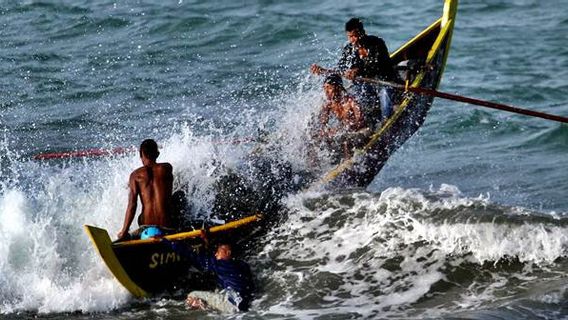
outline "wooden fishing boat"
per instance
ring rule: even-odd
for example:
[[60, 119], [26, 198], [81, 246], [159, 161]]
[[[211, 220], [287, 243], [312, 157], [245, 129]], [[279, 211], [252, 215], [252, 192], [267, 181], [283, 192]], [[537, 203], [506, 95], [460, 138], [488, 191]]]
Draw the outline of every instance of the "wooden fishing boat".
[[[92, 226], [87, 225], [83, 227], [108, 268], [118, 281], [135, 297], [149, 297], [156, 294], [166, 292], [175, 293], [176, 289], [182, 288], [187, 289], [194, 289], [206, 286], [208, 278], [200, 272], [189, 272], [192, 266], [190, 262], [182, 257], [172, 249], [171, 245], [158, 239], [134, 240], [113, 243], [106, 230]], [[189, 246], [193, 246], [195, 251], [204, 250], [201, 234], [206, 231], [208, 240], [211, 245], [217, 242], [229, 240], [233, 242], [244, 239], [250, 236], [261, 220], [261, 215], [254, 215], [221, 225], [212, 227], [207, 230], [196, 230], [164, 236], [170, 241], [182, 241]]]
[[[382, 168], [390, 156], [418, 130], [424, 122], [433, 101], [433, 97], [426, 95], [418, 95], [405, 92], [393, 115], [379, 128], [374, 132], [363, 146], [355, 151], [352, 157], [344, 160], [334, 168], [323, 175], [314, 185], [324, 186], [334, 188], [357, 187], [366, 187], [374, 178]], [[450, 48], [451, 41], [458, 4], [458, 0], [445, 0], [442, 17], [437, 20], [390, 55], [394, 64], [399, 66], [406, 65], [405, 79], [408, 86], [417, 88], [436, 89], [440, 83]]]
[[[86, 231], [110, 271], [123, 286], [136, 297], [146, 297], [166, 291], [175, 290], [180, 287], [193, 289], [201, 285], [202, 277], [201, 273], [195, 273], [195, 278], [187, 274], [192, 265], [176, 253], [169, 245], [157, 240], [137, 240], [113, 243], [106, 230], [90, 226], [85, 226]], [[419, 129], [424, 122], [434, 97], [423, 95], [405, 94], [392, 116], [372, 134], [365, 145], [354, 152], [354, 156], [341, 162], [337, 167], [323, 175], [313, 185], [322, 185], [336, 187], [366, 187], [381, 169], [390, 156], [394, 152]], [[443, 73], [450, 46], [458, 0], [445, 0], [443, 16], [390, 55], [397, 65], [405, 64], [411, 67], [406, 70], [408, 87], [436, 89]], [[253, 229], [257, 227], [260, 216], [251, 216], [208, 229], [211, 242], [228, 236], [234, 240], [250, 238]], [[198, 230], [165, 236], [172, 241], [183, 241], [197, 249], [202, 248], [201, 230]], [[271, 198], [300, 189], [293, 186], [284, 185], [278, 192], [271, 194]], [[248, 202], [241, 206], [252, 211], [260, 208], [250, 208]], [[265, 182], [271, 180], [263, 176], [257, 180]], [[263, 185], [260, 190], [275, 189], [274, 186], [267, 188]], [[264, 209], [271, 207], [265, 204]], [[255, 202], [262, 203], [261, 199]], [[275, 179], [279, 181], [288, 179]]]

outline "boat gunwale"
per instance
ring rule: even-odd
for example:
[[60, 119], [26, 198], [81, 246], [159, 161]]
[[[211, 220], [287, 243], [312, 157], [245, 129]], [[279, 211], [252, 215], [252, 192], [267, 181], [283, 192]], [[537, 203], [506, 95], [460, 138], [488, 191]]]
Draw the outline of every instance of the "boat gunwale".
[[225, 231], [232, 229], [238, 228], [247, 224], [259, 221], [262, 219], [262, 214], [258, 213], [244, 218], [233, 221], [220, 225], [208, 228], [207, 231], [204, 229], [199, 229], [185, 232], [181, 232], [164, 236], [161, 238], [157, 238], [130, 240], [118, 242], [114, 242], [112, 245], [113, 248], [118, 248], [136, 245], [156, 244], [161, 242], [163, 238], [172, 241], [178, 241], [186, 239], [199, 237], [203, 232], [214, 233]]
[[[84, 229], [107, 268], [118, 282], [134, 296], [138, 298], [151, 297], [150, 293], [142, 288], [132, 279], [130, 274], [126, 270], [124, 265], [117, 255], [116, 249], [120, 250], [148, 245], [155, 244], [159, 244], [162, 240], [159, 238], [140, 240], [134, 240], [112, 243], [107, 230], [105, 229], [89, 225], [84, 225]], [[172, 241], [180, 241], [191, 238], [196, 238], [205, 232], [209, 234], [232, 230], [259, 221], [263, 218], [262, 214], [258, 213], [253, 215], [217, 226], [212, 227], [206, 230], [202, 229], [179, 233], [166, 236], [165, 238]]]
[[440, 17], [440, 18], [421, 31], [421, 32], [406, 42], [400, 47], [391, 54], [390, 53], [391, 60], [395, 60], [399, 58], [397, 57], [417, 42], [421, 40], [431, 33], [433, 30], [440, 27], [442, 23], [443, 17]]

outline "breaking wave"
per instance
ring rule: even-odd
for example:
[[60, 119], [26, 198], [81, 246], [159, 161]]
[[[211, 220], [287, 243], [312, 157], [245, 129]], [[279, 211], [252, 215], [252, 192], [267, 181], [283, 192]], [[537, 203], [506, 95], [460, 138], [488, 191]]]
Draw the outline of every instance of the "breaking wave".
[[[340, 194], [302, 194], [288, 199], [288, 206], [293, 211], [288, 221], [275, 231], [265, 245], [258, 262], [262, 269], [273, 270], [272, 274], [263, 276], [264, 287], [278, 289], [267, 293], [260, 305], [266, 308], [266, 314], [284, 314], [291, 309], [299, 312], [301, 318], [324, 314], [372, 318], [394, 314], [421, 318], [447, 315], [452, 312], [467, 312], [497, 305], [509, 303], [526, 297], [531, 290], [547, 291], [530, 282], [538, 277], [545, 283], [565, 276], [566, 257], [568, 253], [568, 219], [552, 214], [536, 212], [517, 207], [498, 206], [487, 197], [470, 198], [463, 196], [455, 186], [443, 185], [436, 190], [389, 188], [378, 194], [363, 192]], [[562, 295], [568, 285], [564, 280], [558, 289]]]

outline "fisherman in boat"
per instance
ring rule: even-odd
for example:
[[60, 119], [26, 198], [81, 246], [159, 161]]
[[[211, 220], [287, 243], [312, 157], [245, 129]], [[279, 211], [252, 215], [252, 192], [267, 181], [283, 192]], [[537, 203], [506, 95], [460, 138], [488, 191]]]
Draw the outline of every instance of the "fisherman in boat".
[[[139, 150], [140, 156], [143, 166], [132, 172], [129, 179], [129, 189], [128, 204], [122, 229], [118, 234], [118, 239], [123, 240], [140, 237], [141, 238], [156, 237], [174, 231], [174, 226], [172, 210], [172, 197], [173, 181], [172, 166], [168, 163], [156, 163], [159, 153], [157, 143], [151, 139], [147, 139], [142, 142]], [[139, 228], [131, 234], [128, 233], [136, 213], [138, 196], [142, 204], [142, 210], [138, 220]]]
[[[214, 255], [202, 253], [196, 253], [192, 247], [180, 242], [170, 242], [164, 238], [162, 241], [169, 244], [178, 253], [188, 259], [201, 271], [210, 271], [215, 274], [218, 290], [214, 291], [193, 291], [188, 294], [186, 301], [187, 306], [193, 309], [197, 309], [204, 310], [210, 308], [226, 313], [232, 313], [248, 310], [253, 299], [254, 287], [253, 277], [248, 264], [241, 260], [233, 258], [232, 247], [229, 243], [219, 243]], [[202, 237], [207, 245], [207, 239], [204, 232]]]
[[[362, 22], [356, 18], [352, 18], [346, 23], [345, 28], [348, 44], [343, 48], [342, 55], [337, 65], [336, 69], [326, 69], [314, 63], [310, 69], [312, 73], [319, 75], [338, 73], [347, 78], [353, 81], [352, 91], [362, 109], [363, 114], [366, 116], [367, 126], [373, 129], [382, 116], [383, 119], [388, 117], [392, 112], [392, 94], [388, 89], [377, 91], [372, 83], [357, 80], [358, 77], [364, 77], [377, 78], [387, 81], [392, 81], [396, 80], [396, 75], [385, 42], [379, 37], [367, 35]], [[370, 51], [366, 56], [361, 54], [359, 42], [365, 38], [365, 48]], [[384, 112], [382, 115], [379, 106], [382, 102]]]
[[359, 141], [368, 131], [365, 127], [365, 121], [359, 105], [356, 99], [347, 93], [343, 85], [342, 78], [336, 74], [329, 74], [324, 81], [324, 89], [327, 101], [325, 102], [319, 115], [319, 125], [318, 132], [315, 138], [326, 145], [330, 149], [335, 150], [340, 149], [343, 158], [347, 158], [351, 156], [353, 147], [357, 145]]
[[311, 65], [310, 69], [313, 74], [322, 75], [333, 73], [338, 73], [343, 74], [347, 71], [361, 64], [360, 58], [357, 53], [355, 45], [360, 39], [366, 35], [362, 22], [356, 18], [351, 18], [345, 25], [345, 30], [348, 42], [343, 48], [341, 57], [337, 64], [336, 69], [327, 69], [316, 64]]

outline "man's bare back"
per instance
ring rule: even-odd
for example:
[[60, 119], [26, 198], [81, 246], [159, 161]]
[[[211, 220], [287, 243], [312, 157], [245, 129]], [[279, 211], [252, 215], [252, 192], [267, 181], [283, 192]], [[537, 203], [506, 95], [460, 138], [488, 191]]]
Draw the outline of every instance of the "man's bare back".
[[167, 228], [173, 228], [172, 219], [171, 202], [173, 182], [172, 166], [168, 163], [156, 163], [156, 159], [159, 154], [155, 141], [151, 140], [145, 140], [140, 147], [140, 152], [141, 160], [144, 165], [131, 173], [129, 180], [129, 190], [128, 205], [122, 230], [118, 233], [118, 238], [121, 239], [128, 237], [128, 231], [136, 213], [138, 195], [140, 196], [142, 207], [142, 211], [138, 221], [140, 226], [151, 225]]
[[140, 167], [132, 173], [130, 179], [137, 189], [141, 199], [142, 207], [141, 220], [139, 221], [141, 225], [154, 225], [168, 227], [172, 227], [171, 222], [171, 212], [170, 208], [173, 182], [172, 166], [168, 163], [158, 163], [152, 166], [148, 166]]

